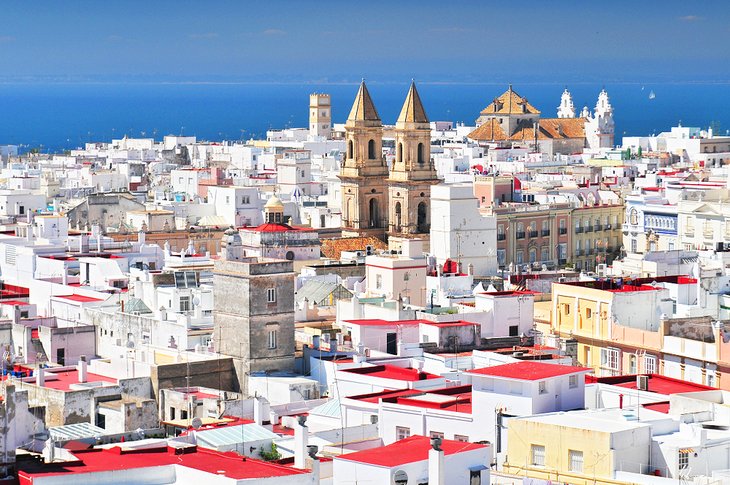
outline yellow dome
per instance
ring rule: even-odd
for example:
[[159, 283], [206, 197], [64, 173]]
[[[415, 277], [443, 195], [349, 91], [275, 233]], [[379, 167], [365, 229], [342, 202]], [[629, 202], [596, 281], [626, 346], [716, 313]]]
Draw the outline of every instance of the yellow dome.
[[277, 197], [276, 196], [272, 196], [267, 202], [264, 207], [266, 209], [279, 209], [283, 210], [284, 206], [281, 200]]

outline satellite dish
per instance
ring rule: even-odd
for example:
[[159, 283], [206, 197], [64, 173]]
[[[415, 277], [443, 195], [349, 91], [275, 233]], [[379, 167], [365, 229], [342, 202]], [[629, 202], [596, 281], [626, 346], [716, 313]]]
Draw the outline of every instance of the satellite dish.
[[408, 477], [407, 473], [403, 470], [398, 470], [394, 473], [393, 477], [393, 481], [395, 485], [406, 485], [408, 482]]
[[201, 428], [203, 424], [201, 418], [197, 417], [196, 417], [192, 419], [191, 424], [194, 429], [196, 429], [196, 430]]
[[201, 301], [199, 297], [197, 296], [195, 296], [192, 301], [195, 306], [196, 306], [200, 305]]

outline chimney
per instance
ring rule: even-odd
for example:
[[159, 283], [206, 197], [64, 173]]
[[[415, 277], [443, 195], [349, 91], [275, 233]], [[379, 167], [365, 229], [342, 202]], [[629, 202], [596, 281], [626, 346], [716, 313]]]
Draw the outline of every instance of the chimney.
[[306, 465], [308, 434], [308, 429], [306, 425], [306, 416], [299, 416], [298, 422], [295, 426], [295, 438], [294, 436], [295, 444], [295, 458], [294, 467], [301, 469], [305, 469]]
[[86, 355], [81, 355], [79, 361], [77, 365], [78, 375], [78, 382], [83, 383], [87, 382], [87, 366]]
[[430, 485], [445, 485], [444, 457], [444, 453], [441, 447], [441, 438], [431, 438], [431, 448], [428, 455], [428, 480]]
[[264, 397], [260, 396], [254, 396], [254, 422], [259, 425], [263, 425], [270, 422], [270, 408], [269, 403]]
[[320, 336], [318, 335], [313, 335], [312, 340], [312, 345], [313, 349], [318, 350], [319, 350], [320, 346]]
[[42, 387], [44, 386], [45, 382], [45, 372], [43, 367], [39, 364], [38, 368], [36, 372], [36, 385]]
[[357, 364], [361, 363], [366, 361], [365, 351], [365, 347], [363, 343], [359, 342], [357, 348], [357, 352], [353, 357], [353, 362]]
[[146, 238], [146, 236], [144, 232], [143, 231], [139, 231], [138, 234], [138, 243], [143, 244], [145, 244]]

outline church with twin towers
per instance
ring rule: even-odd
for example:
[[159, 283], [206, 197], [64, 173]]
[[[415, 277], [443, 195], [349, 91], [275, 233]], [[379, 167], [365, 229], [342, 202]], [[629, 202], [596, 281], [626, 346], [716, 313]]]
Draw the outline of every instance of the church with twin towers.
[[345, 125], [346, 152], [340, 171], [342, 202], [342, 218], [343, 236], [372, 236], [384, 239], [388, 236], [413, 237], [428, 234], [430, 229], [430, 187], [440, 182], [431, 159], [431, 131], [429, 121], [414, 82], [410, 87], [394, 129], [395, 145], [395, 157], [390, 168], [382, 153], [383, 125], [365, 83], [362, 82]]

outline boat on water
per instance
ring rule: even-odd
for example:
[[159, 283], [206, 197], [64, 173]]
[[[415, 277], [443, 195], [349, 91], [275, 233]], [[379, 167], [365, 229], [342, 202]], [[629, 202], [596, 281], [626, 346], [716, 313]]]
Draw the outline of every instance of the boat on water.
[[656, 96], [653, 90], [652, 90], [649, 95], [648, 97], [650, 100], [655, 99]]

